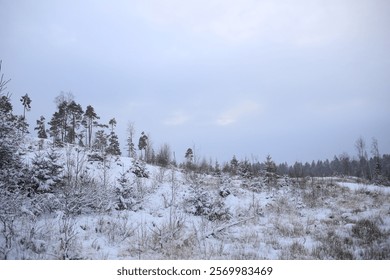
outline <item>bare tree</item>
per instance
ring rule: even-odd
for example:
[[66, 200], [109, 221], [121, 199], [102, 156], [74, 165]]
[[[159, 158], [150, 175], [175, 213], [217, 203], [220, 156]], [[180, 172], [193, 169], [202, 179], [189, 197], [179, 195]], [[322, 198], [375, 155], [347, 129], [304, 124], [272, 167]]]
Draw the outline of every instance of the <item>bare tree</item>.
[[163, 167], [167, 167], [171, 162], [172, 159], [171, 154], [171, 150], [170, 146], [166, 143], [160, 147], [158, 154], [156, 155], [157, 164]]
[[371, 153], [374, 158], [379, 158], [380, 156], [379, 149], [378, 140], [374, 137], [372, 138]]
[[367, 157], [366, 146], [365, 140], [361, 137], [360, 137], [356, 140], [355, 144], [355, 148], [357, 149], [359, 159], [365, 158]]
[[[2, 94], [7, 88], [6, 86], [11, 80], [12, 79], [4, 80], [4, 74], [1, 74], [0, 79], [0, 94]], [[2, 60], [0, 60], [0, 74], [1, 72], [2, 64]], [[9, 97], [9, 94], [7, 94], [5, 95]]]
[[366, 149], [366, 145], [365, 140], [361, 137], [360, 137], [356, 140], [355, 145], [356, 148], [358, 153], [361, 176], [368, 179], [371, 179], [371, 173], [368, 162], [368, 157]]

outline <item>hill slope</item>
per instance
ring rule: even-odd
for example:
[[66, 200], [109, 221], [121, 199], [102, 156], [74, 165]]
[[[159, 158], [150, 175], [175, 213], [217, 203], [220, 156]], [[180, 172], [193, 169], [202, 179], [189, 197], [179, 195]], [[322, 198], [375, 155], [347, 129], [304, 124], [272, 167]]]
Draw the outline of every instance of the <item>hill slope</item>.
[[[123, 157], [103, 157], [80, 148], [71, 146], [52, 149], [49, 141], [40, 146], [38, 140], [30, 140], [23, 149], [22, 156], [25, 163], [35, 170], [34, 177], [39, 186], [36, 192], [20, 201], [18, 216], [1, 215], [3, 229], [0, 234], [0, 257], [11, 259], [390, 259], [390, 188], [360, 185], [352, 181], [343, 183], [338, 178], [315, 178], [296, 180], [281, 178], [271, 185], [266, 184], [263, 178], [244, 178], [236, 176], [200, 174], [175, 168], [164, 168], [146, 165], [141, 161]], [[46, 174], [44, 165], [37, 165], [37, 158], [49, 163], [49, 154], [57, 154], [55, 163], [61, 166], [60, 183]]]

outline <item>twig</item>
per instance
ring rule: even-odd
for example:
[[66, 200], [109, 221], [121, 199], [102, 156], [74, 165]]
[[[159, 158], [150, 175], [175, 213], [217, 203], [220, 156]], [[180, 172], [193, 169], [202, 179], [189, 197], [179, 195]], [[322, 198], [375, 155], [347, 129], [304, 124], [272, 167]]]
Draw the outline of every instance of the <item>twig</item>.
[[255, 218], [257, 216], [253, 216], [245, 219], [230, 223], [231, 224], [224, 225], [217, 228], [212, 231], [212, 232], [205, 235], [204, 238], [209, 238], [210, 236], [214, 236], [218, 233], [228, 228], [232, 227], [236, 225], [250, 220]]

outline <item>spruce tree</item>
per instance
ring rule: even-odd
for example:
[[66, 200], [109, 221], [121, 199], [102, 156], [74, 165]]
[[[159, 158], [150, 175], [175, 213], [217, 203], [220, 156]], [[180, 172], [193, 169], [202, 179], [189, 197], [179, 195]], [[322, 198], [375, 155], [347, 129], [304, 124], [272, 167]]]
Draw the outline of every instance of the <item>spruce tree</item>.
[[269, 154], [266, 158], [266, 160], [264, 163], [264, 174], [266, 182], [269, 185], [275, 185], [277, 177], [276, 171], [277, 171], [275, 162], [272, 159], [270, 155]]
[[46, 153], [41, 152], [35, 154], [35, 156], [32, 160], [32, 167], [33, 175], [32, 177], [36, 185], [35, 186], [36, 191], [41, 192], [48, 192], [55, 191], [56, 187], [61, 186], [64, 178], [62, 177], [63, 167], [59, 161], [61, 156], [54, 148], [50, 148]]
[[230, 170], [233, 175], [236, 175], [238, 170], [238, 167], [239, 163], [234, 154], [233, 157], [231, 161], [230, 162]]
[[[0, 77], [0, 206], [0, 218], [4, 227], [5, 234], [12, 233], [13, 222], [17, 216], [21, 214], [21, 205], [28, 195], [33, 195], [32, 190], [31, 174], [26, 165], [22, 163], [21, 159], [18, 152], [19, 146], [23, 140], [23, 135], [19, 133], [18, 126], [18, 117], [13, 114], [13, 107], [10, 100], [10, 94], [5, 92], [7, 84], [11, 80], [5, 80], [3, 73]], [[0, 252], [0, 258], [7, 259], [7, 252]], [[1, 62], [0, 60], [0, 74], [1, 72]]]
[[59, 145], [63, 140], [61, 136], [62, 136], [62, 130], [61, 126], [62, 124], [61, 117], [59, 112], [55, 112], [52, 117], [50, 122], [48, 124], [50, 125], [49, 132], [51, 138], [52, 136], [53, 146]]

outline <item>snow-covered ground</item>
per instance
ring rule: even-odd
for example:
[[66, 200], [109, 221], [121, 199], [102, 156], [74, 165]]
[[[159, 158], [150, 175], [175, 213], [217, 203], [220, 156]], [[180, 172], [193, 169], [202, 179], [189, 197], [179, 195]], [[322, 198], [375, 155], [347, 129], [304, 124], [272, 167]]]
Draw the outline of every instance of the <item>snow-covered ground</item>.
[[[90, 196], [85, 201], [81, 199], [78, 203], [98, 203], [99, 207], [81, 205], [77, 213], [67, 214], [62, 207], [54, 204], [58, 197], [56, 192], [42, 194], [34, 199], [34, 205], [42, 210], [33, 212], [30, 204], [26, 202], [24, 214], [12, 223], [14, 234], [8, 259], [59, 259], [63, 258], [80, 259], [390, 259], [390, 189], [385, 187], [360, 185], [356, 183], [338, 183], [332, 178], [293, 180], [289, 178], [282, 178], [272, 185], [265, 184], [263, 178], [246, 179], [237, 176], [200, 174], [175, 168], [165, 168], [148, 165], [144, 167], [149, 174], [148, 178], [137, 177], [132, 171], [141, 163], [125, 157], [108, 159], [104, 164], [85, 160], [84, 153], [71, 148], [59, 149], [62, 165], [73, 172], [77, 162], [75, 155], [79, 155], [81, 171], [93, 178], [65, 200], [74, 203], [73, 196]], [[25, 162], [30, 164], [36, 153], [38, 144], [33, 142], [24, 155]], [[5, 236], [0, 234], [0, 249], [7, 247]], [[125, 183], [120, 184], [118, 179], [127, 179]]]
[[390, 187], [385, 186], [381, 186], [365, 184], [361, 183], [341, 182], [342, 183], [338, 183], [342, 186], [349, 188], [350, 190], [363, 192], [365, 191], [369, 192], [378, 193], [390, 194]]

